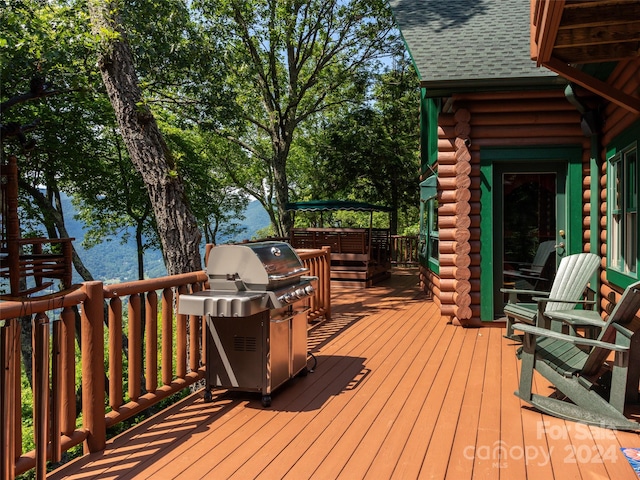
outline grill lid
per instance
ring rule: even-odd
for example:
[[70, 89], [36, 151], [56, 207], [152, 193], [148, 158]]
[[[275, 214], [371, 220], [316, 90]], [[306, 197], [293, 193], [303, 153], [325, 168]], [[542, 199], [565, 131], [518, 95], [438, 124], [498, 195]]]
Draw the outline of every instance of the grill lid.
[[296, 252], [287, 242], [262, 242], [252, 244], [230, 245], [218, 246], [210, 250], [207, 263], [210, 290], [181, 295], [178, 306], [179, 314], [208, 315], [219, 317], [247, 317], [264, 309], [279, 309], [310, 296], [314, 293], [313, 281], [317, 281], [317, 277], [303, 275], [310, 270], [305, 267]]
[[286, 284], [294, 283], [302, 275], [308, 271], [293, 248], [288, 243], [282, 242], [269, 241], [250, 244], [217, 246], [210, 251], [207, 266], [207, 274], [209, 275], [211, 288], [223, 290], [271, 290]]

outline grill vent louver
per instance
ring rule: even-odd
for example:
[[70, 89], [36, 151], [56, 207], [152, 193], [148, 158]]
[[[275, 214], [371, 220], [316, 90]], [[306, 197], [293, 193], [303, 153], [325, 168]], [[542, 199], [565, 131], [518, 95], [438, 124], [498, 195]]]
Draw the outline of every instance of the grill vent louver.
[[255, 352], [257, 349], [257, 341], [256, 337], [235, 336], [234, 339], [234, 351], [239, 352]]

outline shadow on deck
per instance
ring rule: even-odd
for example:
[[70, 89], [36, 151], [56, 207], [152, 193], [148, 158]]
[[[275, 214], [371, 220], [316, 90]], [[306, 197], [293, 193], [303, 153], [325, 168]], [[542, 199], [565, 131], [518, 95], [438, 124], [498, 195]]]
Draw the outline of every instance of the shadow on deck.
[[[435, 305], [419, 292], [415, 270], [397, 270], [390, 280], [365, 290], [338, 290], [333, 294], [333, 320], [313, 326], [309, 333], [309, 348], [318, 360], [314, 373], [293, 380], [274, 393], [271, 408], [263, 408], [258, 395], [215, 391], [213, 402], [203, 403], [202, 390], [109, 442], [106, 451], [81, 458], [50, 474], [50, 479], [207, 478], [320, 479], [505, 478], [526, 479], [605, 478], [627, 479], [638, 478], [621, 452], [621, 447], [640, 447], [639, 435], [585, 426], [548, 417], [522, 405], [512, 392], [517, 388], [519, 366], [515, 356], [516, 344], [504, 338], [502, 328], [465, 329], [446, 324]], [[537, 392], [551, 394], [550, 386], [537, 378]]]

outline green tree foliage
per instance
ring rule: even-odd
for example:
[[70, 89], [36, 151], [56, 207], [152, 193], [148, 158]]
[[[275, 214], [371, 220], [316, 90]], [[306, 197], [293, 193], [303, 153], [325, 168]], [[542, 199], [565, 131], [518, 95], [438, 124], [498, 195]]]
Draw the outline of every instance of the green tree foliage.
[[[106, 95], [96, 64], [95, 38], [89, 30], [90, 24], [85, 1], [45, 1], [2, 2], [2, 31], [0, 35], [2, 135], [2, 155], [18, 153], [21, 178], [20, 188], [24, 235], [66, 236], [63, 213], [59, 206], [60, 191], [73, 196], [88, 227], [86, 240], [90, 245], [121, 236], [127, 227], [135, 227], [139, 250], [139, 269], [142, 276], [142, 252], [150, 246], [158, 247], [155, 217], [150, 211], [151, 203], [140, 174], [134, 169], [116, 123], [113, 109]], [[199, 207], [198, 224], [209, 241], [215, 242], [215, 233], [232, 231], [245, 197], [222, 182], [227, 178], [206, 165], [201, 169], [204, 160], [211, 164], [209, 149], [197, 132], [197, 122], [184, 120], [199, 116], [193, 94], [216, 79], [213, 62], [196, 61], [202, 53], [213, 57], [209, 40], [200, 34], [184, 1], [143, 1], [122, 2], [127, 34], [133, 42], [144, 100], [156, 116], [176, 162], [176, 173], [187, 174], [204, 189], [186, 185], [191, 205], [199, 206], [205, 190], [207, 207]], [[93, 279], [76, 254], [74, 264], [85, 280]], [[225, 200], [215, 203], [211, 197], [219, 194]], [[16, 132], [12, 135], [4, 135], [7, 126]], [[198, 147], [184, 149], [195, 141]]]
[[[132, 225], [145, 238], [139, 249], [158, 243], [156, 213], [147, 214], [158, 198], [150, 198], [141, 174], [134, 168], [98, 70], [98, 55], [108, 51], [109, 40], [128, 40], [140, 91], [137, 113], [153, 115], [172, 161], [165, 178], [182, 177], [186, 202], [207, 242], [215, 243], [218, 235], [236, 229], [235, 223], [249, 198], [258, 199], [269, 213], [276, 235], [284, 235], [291, 224], [289, 213], [284, 211], [285, 201], [327, 191], [356, 199], [392, 204], [392, 190], [374, 184], [375, 169], [368, 166], [376, 157], [365, 158], [364, 151], [382, 138], [381, 103], [370, 98], [390, 94], [393, 82], [376, 89], [373, 73], [382, 70], [380, 60], [398, 47], [388, 7], [384, 1], [198, 0], [124, 0], [110, 2], [120, 16], [121, 31], [110, 27], [91, 33], [86, 0], [20, 1], [2, 2], [0, 40], [2, 121], [18, 124], [27, 135], [29, 154], [19, 156], [25, 199], [25, 210], [33, 219], [57, 218], [45, 228], [50, 236], [63, 236], [63, 212], [55, 209], [60, 192], [70, 193], [81, 207], [83, 219], [90, 227], [88, 241], [97, 243], [117, 234]], [[353, 178], [369, 178], [366, 188], [337, 190], [326, 155], [316, 153], [328, 136], [324, 129], [336, 125], [352, 112], [376, 131], [343, 142], [344, 158], [355, 158], [351, 147], [361, 149], [361, 169]], [[23, 148], [17, 137], [3, 138], [3, 153], [21, 153]], [[395, 127], [404, 130], [403, 121], [416, 119], [405, 111]], [[38, 201], [32, 201], [43, 185], [46, 189]], [[374, 116], [365, 113], [371, 106]], [[411, 184], [402, 180], [395, 185]]]
[[[368, 75], [374, 63], [387, 50], [393, 24], [387, 3], [381, 0], [197, 0], [192, 3], [201, 15], [210, 37], [218, 36], [225, 39], [223, 59], [226, 76], [224, 84], [233, 101], [237, 119], [224, 125], [209, 125], [220, 135], [239, 146], [245, 151], [244, 164], [253, 174], [263, 173], [258, 181], [255, 177], [247, 191], [258, 198], [268, 209], [278, 235], [286, 235], [292, 225], [292, 216], [284, 208], [289, 199], [291, 184], [288, 177], [288, 163], [299, 128], [323, 112], [362, 97], [366, 88]], [[246, 187], [239, 176], [238, 187]], [[230, 168], [237, 173], [237, 164]]]
[[[24, 230], [38, 236], [46, 235], [51, 238], [67, 237], [63, 213], [60, 203], [60, 193], [82, 178], [81, 172], [87, 160], [102, 148], [96, 131], [105, 121], [105, 103], [100, 101], [95, 89], [100, 87], [99, 77], [91, 68], [91, 54], [86, 42], [88, 31], [87, 19], [77, 2], [52, 2], [16, 1], [2, 2], [0, 44], [1, 84], [2, 142], [1, 158], [11, 154], [17, 155], [20, 174], [20, 190], [22, 211], [25, 215], [22, 224]], [[78, 257], [74, 254], [74, 265], [85, 279], [92, 279]], [[40, 231], [44, 225], [45, 233]]]
[[244, 232], [239, 222], [244, 219], [244, 213], [249, 203], [249, 197], [231, 183], [224, 167], [225, 162], [219, 159], [228, 159], [239, 152], [217, 136], [196, 130], [186, 131], [166, 125], [162, 128], [166, 133], [167, 140], [181, 165], [181, 170], [186, 182], [187, 192], [194, 214], [198, 219], [206, 243], [217, 244], [220, 236], [233, 237]]
[[405, 227], [416, 221], [418, 198], [419, 152], [419, 127], [418, 116], [419, 94], [417, 77], [414, 69], [404, 56], [395, 57], [393, 68], [377, 77], [373, 87], [371, 99], [358, 105], [339, 111], [319, 126], [316, 134], [308, 137], [309, 142], [306, 146], [309, 152], [304, 183], [308, 186], [302, 193], [304, 199], [319, 198], [338, 198], [360, 200], [393, 207], [389, 226], [394, 234], [398, 231], [399, 221]]

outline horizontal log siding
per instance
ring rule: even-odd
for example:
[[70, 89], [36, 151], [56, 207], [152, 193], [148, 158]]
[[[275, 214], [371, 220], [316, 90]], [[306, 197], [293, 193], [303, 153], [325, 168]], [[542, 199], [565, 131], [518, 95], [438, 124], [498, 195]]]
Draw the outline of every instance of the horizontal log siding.
[[[600, 306], [604, 314], [610, 313], [613, 307], [620, 297], [622, 292], [621, 288], [608, 281], [606, 271], [607, 245], [607, 175], [608, 167], [606, 156], [606, 146], [639, 119], [640, 116], [613, 103], [608, 103], [604, 109], [604, 122], [601, 143], [600, 155], [599, 188], [598, 197], [600, 201], [598, 214], [599, 236], [593, 240], [600, 243], [594, 245], [595, 251], [600, 254], [603, 260], [600, 278], [601, 282], [600, 289]], [[637, 97], [640, 90], [640, 59], [621, 61], [609, 77], [608, 82], [614, 87], [626, 93]]]
[[[470, 93], [453, 96], [451, 111], [441, 113], [438, 120], [438, 184], [440, 247], [440, 278], [422, 268], [421, 277], [423, 287], [432, 293], [435, 301], [440, 306], [442, 316], [456, 325], [471, 326], [480, 324], [480, 254], [481, 238], [490, 242], [492, 232], [480, 232], [480, 147], [499, 147], [569, 145], [583, 145], [583, 188], [589, 193], [591, 177], [589, 170], [590, 147], [580, 128], [580, 114], [566, 99], [563, 91]], [[584, 230], [583, 243], [586, 251], [590, 246], [590, 196], [586, 193], [583, 197]]]

